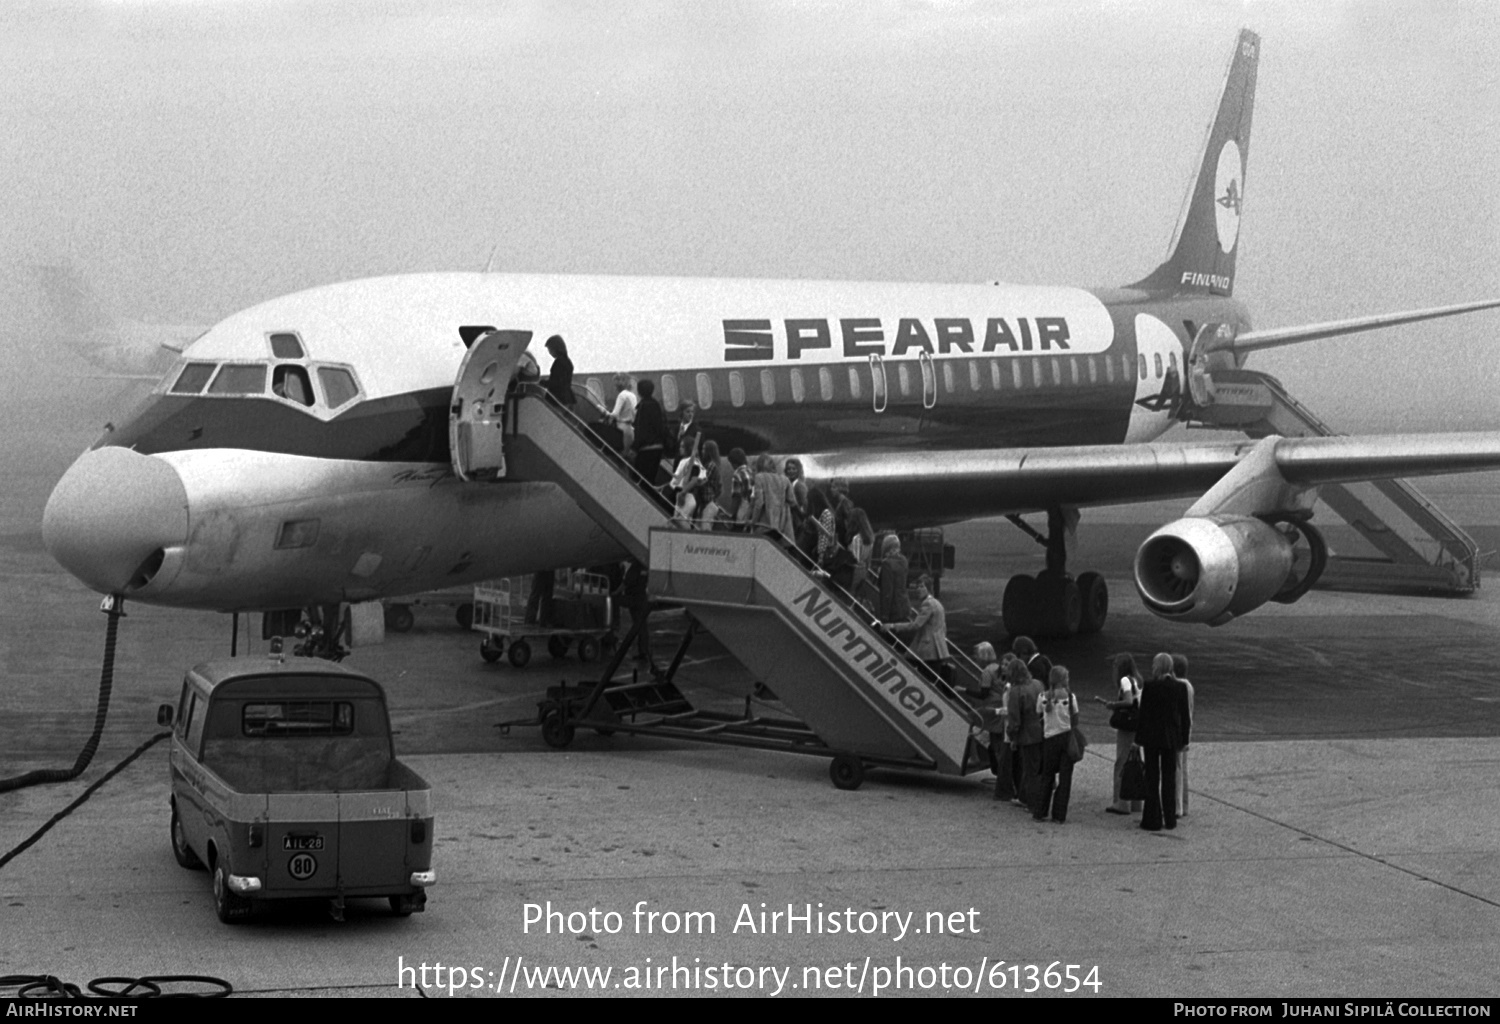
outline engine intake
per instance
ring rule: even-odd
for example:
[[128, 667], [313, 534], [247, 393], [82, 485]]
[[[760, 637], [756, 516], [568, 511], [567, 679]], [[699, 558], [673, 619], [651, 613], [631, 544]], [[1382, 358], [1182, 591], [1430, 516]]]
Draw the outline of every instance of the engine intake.
[[[1254, 516], [1224, 516], [1184, 518], [1160, 528], [1143, 543], [1135, 559], [1135, 582], [1144, 604], [1156, 615], [1174, 621], [1220, 625], [1273, 599], [1297, 600], [1322, 572], [1326, 551], [1318, 534], [1306, 523], [1286, 523], [1280, 528]], [[1298, 532], [1307, 537], [1314, 554], [1308, 571], [1299, 578], [1294, 576], [1294, 545]]]

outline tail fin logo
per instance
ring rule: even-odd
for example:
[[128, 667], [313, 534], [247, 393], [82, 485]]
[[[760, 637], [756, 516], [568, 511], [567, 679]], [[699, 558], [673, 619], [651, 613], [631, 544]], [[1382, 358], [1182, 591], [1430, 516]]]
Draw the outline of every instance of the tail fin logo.
[[1228, 139], [1221, 150], [1216, 168], [1215, 201], [1215, 218], [1218, 241], [1221, 251], [1226, 255], [1232, 252], [1236, 243], [1240, 220], [1242, 201], [1243, 162], [1240, 150], [1234, 139]]

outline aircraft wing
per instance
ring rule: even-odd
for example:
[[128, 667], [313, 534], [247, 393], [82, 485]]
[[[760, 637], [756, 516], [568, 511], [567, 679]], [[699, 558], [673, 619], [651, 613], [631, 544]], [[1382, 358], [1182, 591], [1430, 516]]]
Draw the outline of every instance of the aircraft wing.
[[1078, 506], [1117, 504], [1199, 496], [1211, 488], [1253, 450], [1269, 441], [1276, 468], [1286, 483], [1296, 488], [1365, 480], [1479, 471], [1500, 468], [1500, 432], [1435, 434], [1248, 439], [1227, 442], [1091, 446], [914, 453], [857, 451], [804, 456], [804, 472], [814, 482], [842, 476], [850, 483], [854, 499], [881, 525], [934, 525], [977, 517], [1045, 510], [1051, 505]]
[[1289, 327], [1247, 331], [1235, 336], [1209, 342], [1205, 351], [1210, 352], [1226, 349], [1239, 353], [1247, 353], [1259, 350], [1439, 318], [1492, 308], [1500, 307], [1500, 300], [1485, 300], [1461, 304]]

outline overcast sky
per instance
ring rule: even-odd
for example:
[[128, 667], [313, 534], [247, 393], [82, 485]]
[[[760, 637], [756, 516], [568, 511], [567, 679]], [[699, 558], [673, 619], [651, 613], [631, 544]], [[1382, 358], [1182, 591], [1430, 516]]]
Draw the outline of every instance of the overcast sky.
[[[210, 322], [263, 298], [334, 280], [405, 271], [480, 268], [496, 245], [505, 270], [1113, 285], [1140, 278], [1163, 257], [1240, 26], [1263, 35], [1236, 291], [1264, 327], [1500, 295], [1500, 4], [1059, 2], [629, 3], [296, 2], [185, 0], [53, 3], [20, 1], [0, 6], [0, 178], [9, 201], [0, 234], [7, 265], [72, 258], [118, 313], [167, 322]], [[1339, 426], [1500, 426], [1499, 312], [1260, 355], [1251, 365], [1274, 372]]]

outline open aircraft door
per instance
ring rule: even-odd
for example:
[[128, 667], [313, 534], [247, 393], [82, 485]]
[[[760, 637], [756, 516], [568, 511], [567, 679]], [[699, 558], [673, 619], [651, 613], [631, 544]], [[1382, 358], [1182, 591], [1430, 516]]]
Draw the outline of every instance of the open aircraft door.
[[503, 442], [503, 423], [506, 394], [517, 365], [533, 335], [532, 331], [496, 330], [480, 336], [468, 350], [459, 370], [450, 407], [450, 445], [454, 472], [462, 481], [503, 479], [506, 470]]

